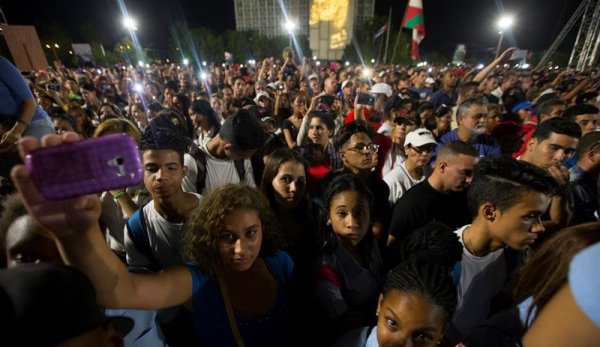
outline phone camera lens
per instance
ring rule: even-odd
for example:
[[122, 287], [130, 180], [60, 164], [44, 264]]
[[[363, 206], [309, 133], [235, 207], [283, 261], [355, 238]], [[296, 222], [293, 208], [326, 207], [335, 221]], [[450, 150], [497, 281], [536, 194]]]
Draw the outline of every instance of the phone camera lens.
[[120, 166], [123, 165], [124, 161], [125, 160], [121, 157], [119, 157], [115, 158], [115, 160], [116, 164]]

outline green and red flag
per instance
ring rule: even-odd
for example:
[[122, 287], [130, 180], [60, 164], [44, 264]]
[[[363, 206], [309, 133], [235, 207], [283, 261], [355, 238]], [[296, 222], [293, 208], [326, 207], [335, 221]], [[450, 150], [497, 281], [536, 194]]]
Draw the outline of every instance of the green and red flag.
[[412, 39], [412, 50], [411, 55], [412, 59], [416, 61], [420, 59], [419, 48], [419, 43], [424, 39], [425, 35], [425, 30], [423, 12], [423, 7], [422, 0], [409, 0], [402, 24], [402, 28], [408, 28], [413, 30]]

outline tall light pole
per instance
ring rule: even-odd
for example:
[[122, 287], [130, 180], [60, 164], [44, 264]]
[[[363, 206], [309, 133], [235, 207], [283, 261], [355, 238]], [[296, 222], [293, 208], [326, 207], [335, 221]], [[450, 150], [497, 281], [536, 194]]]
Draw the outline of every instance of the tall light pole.
[[499, 20], [497, 24], [498, 29], [500, 30], [499, 32], [500, 36], [498, 44], [496, 51], [495, 57], [496, 59], [499, 55], [500, 50], [505, 31], [509, 29], [512, 25], [514, 20], [513, 21], [513, 17], [509, 16], [504, 16], [499, 19]]
[[287, 32], [288, 30], [289, 38], [289, 46], [292, 47], [292, 38], [293, 32], [297, 27], [296, 22], [292, 20], [288, 19], [284, 25]]

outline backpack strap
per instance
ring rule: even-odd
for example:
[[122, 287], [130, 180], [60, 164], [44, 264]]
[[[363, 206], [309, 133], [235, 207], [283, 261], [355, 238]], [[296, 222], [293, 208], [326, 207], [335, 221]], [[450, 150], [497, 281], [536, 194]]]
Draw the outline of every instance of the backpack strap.
[[163, 268], [154, 255], [151, 249], [143, 214], [143, 205], [131, 215], [127, 221], [127, 229], [129, 238], [131, 239], [136, 249], [150, 261], [148, 268], [154, 271], [158, 271]]
[[456, 286], [460, 285], [460, 281], [462, 268], [462, 263], [463, 262], [459, 261], [455, 263], [455, 264], [452, 271], [452, 278], [455, 286]]
[[240, 180], [240, 183], [244, 183], [245, 177], [245, 172], [244, 159], [235, 159], [234, 162], [234, 164]]
[[188, 153], [194, 158], [197, 168], [196, 186], [196, 190], [198, 194], [202, 194], [202, 192], [205, 186], [206, 172], [207, 162], [206, 158], [206, 154], [196, 145], [192, 141], [188, 146]]

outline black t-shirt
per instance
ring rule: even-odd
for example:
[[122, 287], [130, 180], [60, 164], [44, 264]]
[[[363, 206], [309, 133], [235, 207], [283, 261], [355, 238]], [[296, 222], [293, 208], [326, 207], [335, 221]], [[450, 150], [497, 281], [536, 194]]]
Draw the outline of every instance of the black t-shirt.
[[390, 235], [402, 240], [414, 231], [434, 220], [443, 223], [452, 228], [458, 229], [471, 221], [468, 211], [467, 205], [466, 192], [456, 192], [442, 193], [435, 190], [430, 184], [427, 179], [407, 191], [401, 198], [397, 200], [393, 207], [389, 231]]

